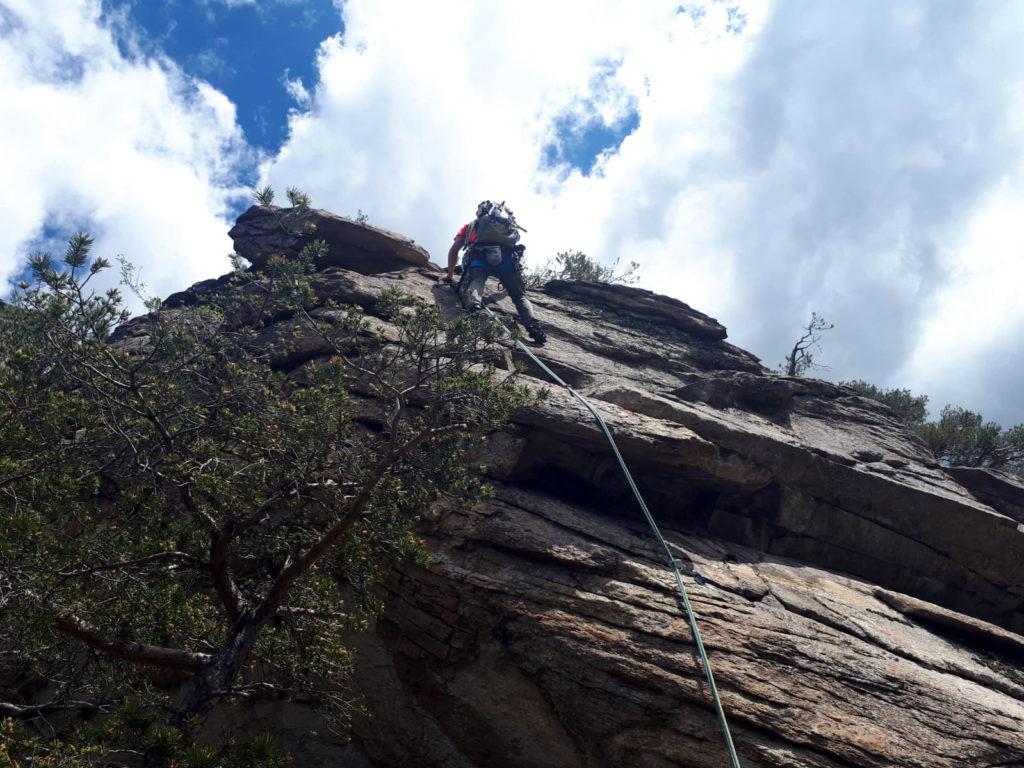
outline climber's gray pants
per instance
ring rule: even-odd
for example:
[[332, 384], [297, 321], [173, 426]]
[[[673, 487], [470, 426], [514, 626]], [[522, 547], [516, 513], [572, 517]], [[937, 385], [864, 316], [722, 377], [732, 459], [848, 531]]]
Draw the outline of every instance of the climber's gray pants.
[[482, 307], [488, 276], [496, 276], [515, 306], [523, 325], [530, 325], [536, 322], [530, 301], [525, 297], [526, 287], [517, 264], [512, 267], [497, 273], [485, 267], [473, 267], [468, 269], [460, 290], [460, 297], [465, 308], [471, 310]]

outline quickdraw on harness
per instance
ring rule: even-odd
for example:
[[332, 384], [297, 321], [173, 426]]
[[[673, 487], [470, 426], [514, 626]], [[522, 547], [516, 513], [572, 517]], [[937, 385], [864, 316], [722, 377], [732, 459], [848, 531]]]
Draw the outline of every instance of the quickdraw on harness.
[[[700, 659], [723, 737], [731, 768], [742, 768], [736, 751], [708, 657], [701, 636], [693, 609], [679, 569], [679, 565], [653, 516], [649, 510], [605, 420], [588, 399], [574, 390], [532, 352], [522, 341], [515, 339], [516, 345], [558, 385], [565, 389], [590, 412], [605, 436], [628, 484], [651, 530], [667, 557], [681, 602], [683, 606]], [[485, 304], [484, 309], [492, 319], [498, 319]]]

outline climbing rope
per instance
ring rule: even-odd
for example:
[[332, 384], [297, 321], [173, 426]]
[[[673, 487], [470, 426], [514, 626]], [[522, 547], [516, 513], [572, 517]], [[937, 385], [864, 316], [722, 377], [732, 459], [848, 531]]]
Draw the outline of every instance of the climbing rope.
[[[678, 561], [673, 555], [654, 518], [649, 510], [606, 422], [588, 399], [577, 392], [564, 381], [542, 361], [521, 341], [521, 340], [513, 339], [518, 347], [556, 383], [565, 389], [589, 410], [602, 430], [650, 528], [665, 553], [674, 576], [677, 589], [682, 601], [713, 701], [732, 768], [741, 768], [715, 681], [711, 665], [706, 652], [692, 607], [678, 565]], [[493, 319], [499, 320], [485, 304], [483, 308]]]

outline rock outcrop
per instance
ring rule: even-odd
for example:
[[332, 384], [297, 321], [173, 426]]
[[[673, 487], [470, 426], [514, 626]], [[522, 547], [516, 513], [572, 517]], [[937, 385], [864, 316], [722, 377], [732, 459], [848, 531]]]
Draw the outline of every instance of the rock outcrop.
[[316, 238], [328, 243], [329, 253], [317, 266], [321, 267], [337, 265], [366, 274], [386, 271], [408, 265], [425, 266], [430, 262], [428, 253], [410, 239], [386, 230], [321, 210], [309, 209], [281, 209], [270, 206], [252, 206], [240, 217], [229, 233], [234, 242], [236, 252], [258, 268], [263, 267], [271, 255], [296, 257], [304, 246]]
[[[884, 406], [839, 385], [771, 374], [752, 355], [728, 343], [724, 326], [679, 301], [632, 288], [556, 280], [532, 297], [549, 342], [535, 351], [556, 373], [601, 408], [684, 570], [744, 766], [819, 768], [862, 766], [1024, 766], [1024, 485], [1000, 474], [945, 470]], [[486, 457], [496, 494], [476, 507], [431, 509], [422, 530], [432, 557], [426, 567], [401, 566], [390, 583], [386, 609], [373, 631], [356, 639], [368, 716], [356, 722], [352, 743], [334, 745], [325, 734], [297, 746], [302, 765], [481, 767], [486, 766], [726, 766], [724, 750], [689, 629], [674, 596], [671, 577], [595, 423], [569, 394], [552, 387], [551, 395], [490, 439]], [[318, 296], [362, 306], [372, 316], [377, 293], [394, 287], [457, 312], [456, 299], [411, 240], [320, 212], [302, 213], [252, 208], [231, 232], [239, 252], [257, 266], [273, 253], [293, 254], [312, 235], [293, 236], [276, 225], [280, 217], [311, 218], [331, 251], [315, 279]], [[283, 320], [260, 336], [276, 366], [296, 373], [325, 351]], [[220, 283], [210, 280], [172, 298], [170, 311], [196, 302]], [[511, 303], [498, 295], [494, 309], [511, 317]], [[514, 353], [540, 385], [543, 375]]]
[[946, 471], [956, 480], [969, 490], [977, 499], [1019, 522], [1024, 524], [1024, 479], [1003, 471], [970, 467], [950, 467]]

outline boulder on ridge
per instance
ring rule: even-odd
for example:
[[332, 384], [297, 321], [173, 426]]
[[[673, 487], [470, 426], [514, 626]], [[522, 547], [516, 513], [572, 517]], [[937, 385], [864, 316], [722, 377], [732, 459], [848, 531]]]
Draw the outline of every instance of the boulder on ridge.
[[263, 268], [271, 256], [295, 257], [311, 240], [320, 239], [327, 243], [329, 252], [316, 267], [340, 266], [364, 274], [390, 271], [407, 266], [429, 266], [429, 254], [411, 239], [391, 231], [321, 210], [304, 208], [282, 208], [254, 205], [241, 215], [229, 233], [234, 242], [235, 251], [257, 268]]

